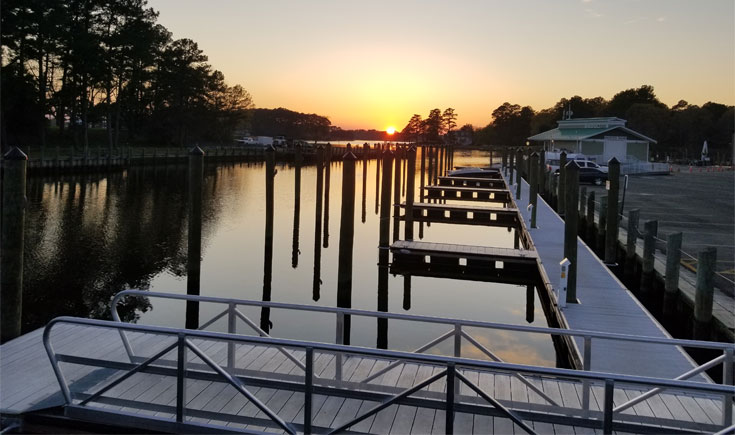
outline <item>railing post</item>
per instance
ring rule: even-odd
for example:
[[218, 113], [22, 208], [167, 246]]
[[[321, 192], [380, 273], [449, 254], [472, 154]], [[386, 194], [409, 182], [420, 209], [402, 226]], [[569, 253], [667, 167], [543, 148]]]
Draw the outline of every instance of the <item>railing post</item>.
[[447, 389], [446, 405], [445, 434], [453, 434], [455, 394], [455, 372], [456, 368], [454, 363], [449, 363], [447, 366]]
[[613, 401], [614, 385], [614, 381], [608, 378], [605, 382], [604, 393], [603, 416], [603, 433], [607, 435], [612, 434], [613, 422]]
[[[723, 384], [725, 385], [734, 386], [733, 358], [735, 357], [733, 348], [724, 349], [723, 374]], [[725, 394], [723, 397], [723, 426], [728, 427], [732, 425], [733, 419], [733, 412], [732, 408], [733, 398], [733, 394]]]
[[[336, 327], [336, 337], [335, 344], [343, 345], [344, 331], [345, 315], [341, 312], [336, 314], [337, 318]], [[338, 382], [342, 380], [342, 364], [343, 356], [341, 352], [338, 352], [335, 356], [335, 378]]]
[[304, 434], [311, 434], [312, 428], [312, 413], [313, 391], [313, 348], [307, 347], [305, 356], [306, 360], [305, 379], [304, 416]]
[[[591, 336], [584, 336], [583, 370], [587, 371], [591, 370]], [[586, 416], [589, 410], [590, 394], [590, 380], [583, 380], [583, 391], [582, 404], [585, 415]]]
[[[234, 303], [228, 303], [228, 333], [232, 334], [236, 334], [236, 319], [237, 319], [235, 314], [236, 306]], [[228, 341], [227, 358], [227, 366], [229, 369], [233, 369], [235, 365], [235, 343], [231, 341]]]
[[186, 369], [187, 351], [185, 342], [186, 338], [184, 334], [180, 333], [178, 336], [178, 348], [177, 371], [177, 387], [176, 410], [176, 421], [180, 423], [184, 422], [185, 418], [186, 390]]

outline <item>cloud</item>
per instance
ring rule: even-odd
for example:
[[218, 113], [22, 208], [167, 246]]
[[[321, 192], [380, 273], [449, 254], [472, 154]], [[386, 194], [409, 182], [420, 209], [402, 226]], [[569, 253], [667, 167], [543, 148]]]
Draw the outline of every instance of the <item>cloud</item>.
[[603, 17], [603, 14], [593, 9], [589, 8], [584, 11], [590, 16], [594, 18], [598, 18]]
[[656, 21], [660, 23], [663, 22], [664, 22], [668, 19], [664, 16], [663, 16], [656, 18]]

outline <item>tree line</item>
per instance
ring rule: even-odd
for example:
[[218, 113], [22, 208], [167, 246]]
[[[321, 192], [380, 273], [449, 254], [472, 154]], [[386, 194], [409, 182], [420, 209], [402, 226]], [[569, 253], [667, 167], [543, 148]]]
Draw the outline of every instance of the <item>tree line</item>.
[[[429, 142], [438, 142], [443, 140], [452, 141], [455, 139], [455, 132], [457, 116], [455, 109], [450, 107], [442, 111], [437, 108], [431, 110], [426, 119], [422, 119], [421, 115], [415, 114], [410, 118], [407, 124], [401, 131], [402, 140], [407, 140]], [[461, 131], [472, 130], [470, 124], [460, 128]]]
[[628, 89], [617, 93], [609, 101], [602, 97], [586, 98], [575, 96], [559, 100], [553, 107], [537, 111], [530, 107], [506, 102], [493, 111], [491, 122], [475, 132], [475, 143], [514, 146], [523, 145], [528, 137], [557, 127], [556, 121], [563, 119], [564, 111], [571, 109], [574, 118], [603, 117], [617, 117], [627, 120], [626, 126], [655, 140], [658, 144], [651, 144], [651, 155], [668, 156], [675, 158], [688, 159], [698, 158], [703, 142], [707, 140], [711, 156], [721, 152], [722, 159], [731, 159], [733, 133], [735, 129], [735, 107], [709, 101], [700, 107], [681, 100], [670, 108], [658, 99], [652, 86], [644, 85], [638, 88]]
[[153, 143], [161, 145], [185, 145], [200, 141], [230, 140], [232, 131], [245, 122], [253, 105], [251, 95], [239, 85], [227, 86], [223, 74], [209, 66], [207, 57], [192, 39], [173, 39], [171, 32], [157, 22], [158, 13], [148, 7], [145, 0], [5, 0], [0, 11], [0, 25], [2, 29], [2, 52], [0, 124], [3, 146], [22, 145], [73, 144], [88, 150], [91, 126], [104, 130], [104, 141], [110, 149], [125, 143]]

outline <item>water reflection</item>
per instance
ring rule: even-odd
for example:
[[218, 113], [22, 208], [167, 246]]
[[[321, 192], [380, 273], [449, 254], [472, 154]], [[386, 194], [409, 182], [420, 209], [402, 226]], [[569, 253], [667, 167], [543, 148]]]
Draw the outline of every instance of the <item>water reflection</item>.
[[[340, 249], [323, 245], [325, 232], [341, 231], [342, 219], [326, 222], [325, 164], [284, 166], [272, 164], [240, 164], [220, 165], [205, 163], [202, 196], [200, 292], [204, 295], [327, 305], [342, 305], [387, 312], [409, 311], [418, 314], [522, 324], [529, 320], [541, 326], [545, 320], [539, 304], [529, 305], [526, 286], [408, 276], [391, 276], [388, 267], [394, 193], [393, 158], [386, 164], [361, 160], [365, 203], [378, 202], [379, 218], [353, 216], [359, 229], [353, 233], [350, 292], [339, 292], [338, 274]], [[186, 164], [133, 168], [123, 173], [104, 175], [63, 176], [60, 181], [32, 176], [29, 182], [29, 202], [26, 261], [26, 281], [24, 323], [26, 330], [40, 326], [58, 314], [109, 318], [109, 300], [115, 292], [130, 287], [182, 293], [186, 292], [188, 201]], [[408, 350], [431, 340], [445, 331], [440, 328], [423, 327], [382, 319], [354, 319], [348, 337], [350, 344]], [[271, 334], [275, 323], [278, 336], [296, 339], [334, 341], [334, 318], [318, 320], [273, 309], [250, 314]], [[434, 224], [430, 227], [418, 225], [425, 241], [511, 247], [514, 235], [498, 228]], [[493, 333], [479, 334], [483, 341], [495, 345], [502, 357], [518, 362], [537, 360], [553, 365], [556, 359], [549, 337], [533, 338]], [[123, 317], [130, 320], [140, 317], [146, 322], [183, 326], [184, 313], [155, 302], [154, 311], [149, 314], [150, 302], [138, 297], [125, 301]], [[420, 150], [425, 170], [414, 173], [401, 165], [401, 179], [406, 178], [406, 195], [410, 194], [409, 182], [414, 175], [416, 184], [429, 180], [428, 169], [436, 164], [435, 150]], [[342, 189], [342, 170], [329, 175], [335, 186]], [[297, 246], [313, 244], [315, 249], [300, 253]], [[297, 262], [313, 264], [313, 269], [293, 267]], [[331, 204], [341, 209], [340, 195], [335, 195]], [[201, 319], [207, 319], [207, 306], [201, 305]], [[315, 231], [299, 232], [301, 224]], [[300, 209], [315, 210], [300, 216]], [[372, 176], [380, 183], [373, 187]], [[263, 287], [257, 284], [262, 273]]]

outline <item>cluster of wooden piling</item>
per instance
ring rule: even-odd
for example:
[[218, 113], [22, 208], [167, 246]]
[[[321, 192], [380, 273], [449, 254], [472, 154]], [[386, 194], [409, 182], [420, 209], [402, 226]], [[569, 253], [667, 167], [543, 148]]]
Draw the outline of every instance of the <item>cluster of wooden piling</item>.
[[[641, 232], [639, 228], [639, 210], [628, 211], [627, 236], [623, 245], [619, 239], [619, 225], [621, 218], [618, 201], [619, 191], [620, 163], [615, 157], [608, 162], [608, 181], [606, 185], [607, 194], [599, 198], [600, 208], [595, 223], [595, 192], [587, 193], [586, 188], [579, 189], [579, 168], [574, 160], [567, 162], [565, 153], [561, 152], [559, 175], [554, 175], [546, 165], [543, 156], [527, 147], [515, 149], [505, 148], [501, 149], [504, 166], [510, 176], [515, 172], [517, 186], [516, 199], [520, 198], [519, 176], [528, 180], [531, 207], [536, 208], [536, 196], [541, 195], [565, 220], [565, 232], [564, 255], [571, 262], [566, 302], [572, 303], [576, 301], [576, 237], [582, 237], [592, 247], [597, 249], [605, 263], [615, 271], [621, 273], [632, 288], [636, 288], [644, 302], [652, 302], [654, 284], [658, 280], [654, 268], [654, 259], [658, 229], [657, 221], [646, 221]], [[705, 248], [698, 256], [695, 299], [693, 309], [692, 337], [699, 339], [711, 339], [716, 248]], [[667, 236], [666, 245], [666, 272], [662, 278], [664, 291], [662, 300], [653, 303], [661, 307], [664, 316], [676, 314], [676, 302], [679, 291], [679, 279], [682, 233], [674, 233]], [[638, 237], [643, 239], [643, 250], [640, 259], [636, 251]], [[531, 228], [535, 227], [535, 213], [531, 213]]]

